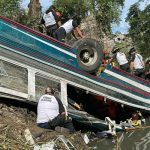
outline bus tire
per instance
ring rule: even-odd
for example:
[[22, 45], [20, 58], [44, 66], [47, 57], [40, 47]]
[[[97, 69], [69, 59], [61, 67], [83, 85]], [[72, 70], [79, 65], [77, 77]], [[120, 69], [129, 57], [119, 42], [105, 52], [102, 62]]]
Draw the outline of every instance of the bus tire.
[[94, 73], [100, 66], [102, 62], [103, 58], [102, 46], [98, 43], [99, 42], [93, 39], [85, 38], [86, 39], [82, 39], [78, 41], [76, 41], [73, 45], [73, 49], [74, 47], [77, 51], [77, 60], [80, 67], [85, 71], [90, 73]]

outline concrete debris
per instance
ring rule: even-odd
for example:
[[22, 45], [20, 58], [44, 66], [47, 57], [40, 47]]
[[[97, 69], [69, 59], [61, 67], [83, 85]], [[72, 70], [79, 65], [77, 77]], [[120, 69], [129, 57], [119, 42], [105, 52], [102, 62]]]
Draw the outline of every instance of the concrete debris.
[[27, 128], [26, 130], [25, 128], [24, 135], [25, 137], [27, 142], [32, 146], [33, 145], [35, 145], [35, 143], [31, 134], [30, 130]]
[[87, 135], [88, 134], [83, 134], [81, 135], [85, 143], [88, 144], [90, 141]]
[[49, 142], [45, 144], [40, 145], [36, 145], [34, 146], [34, 150], [54, 150], [55, 142], [53, 141], [51, 142]]

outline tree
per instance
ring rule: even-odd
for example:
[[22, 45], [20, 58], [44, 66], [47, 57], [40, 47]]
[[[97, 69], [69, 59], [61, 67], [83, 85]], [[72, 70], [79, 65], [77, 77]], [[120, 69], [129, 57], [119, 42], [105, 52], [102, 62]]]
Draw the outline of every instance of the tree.
[[84, 18], [87, 12], [88, 12], [88, 8], [86, 4], [87, 4], [87, 0], [62, 0], [64, 1], [60, 0], [54, 0], [54, 4], [58, 9], [60, 11], [63, 13], [63, 18], [64, 16], [65, 21], [68, 20], [69, 16], [76, 13], [77, 14], [82, 18]]
[[39, 22], [41, 15], [41, 6], [39, 2], [39, 0], [30, 0], [30, 2], [28, 6], [29, 10], [28, 12], [24, 9], [20, 7], [20, 2], [21, 4], [22, 0], [0, 0], [0, 15], [3, 16], [7, 17], [22, 24], [34, 29], [39, 30]]
[[150, 24], [150, 5], [147, 5], [143, 11], [141, 11], [139, 7], [139, 3], [136, 3], [130, 7], [129, 12], [127, 16], [126, 21], [129, 22], [130, 27], [129, 30], [129, 34], [131, 37], [136, 46], [144, 57], [147, 57], [147, 55], [150, 55]]
[[21, 23], [22, 24], [26, 25], [28, 22], [28, 16], [25, 10], [21, 8], [20, 9], [20, 4], [22, 0], [0, 0], [0, 15], [3, 16], [4, 16], [13, 20]]
[[119, 18], [121, 10], [120, 10], [123, 5], [125, 0], [62, 0], [54, 0], [54, 5], [56, 5], [58, 9], [60, 9], [63, 13], [65, 17], [65, 19], [68, 15], [73, 13], [76, 12], [82, 19], [88, 15], [91, 14], [96, 18], [97, 22], [99, 25], [102, 31], [106, 33], [111, 33], [111, 24], [114, 23], [119, 22]]
[[30, 0], [30, 2], [28, 6], [29, 9], [28, 14], [28, 24], [27, 25], [31, 28], [36, 29], [34, 30], [39, 30], [39, 24], [41, 17], [42, 9], [41, 11], [41, 6], [39, 0]]
[[123, 7], [124, 1], [125, 0], [92, 0], [93, 10], [95, 16], [98, 23], [102, 29], [103, 32], [110, 34], [111, 32], [111, 24], [114, 23], [119, 23], [120, 19], [121, 7]]
[[17, 18], [15, 17], [19, 14], [20, 8], [20, 4], [21, 0], [0, 0], [0, 14], [1, 16], [5, 16], [12, 19], [15, 18]]

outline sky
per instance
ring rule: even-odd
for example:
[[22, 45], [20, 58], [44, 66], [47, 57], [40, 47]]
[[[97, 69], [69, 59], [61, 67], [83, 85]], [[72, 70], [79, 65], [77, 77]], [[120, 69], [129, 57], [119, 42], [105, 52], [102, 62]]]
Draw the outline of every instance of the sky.
[[[123, 33], [127, 33], [128, 31], [129, 26], [128, 23], [125, 22], [125, 17], [126, 19], [128, 11], [130, 7], [130, 6], [139, 1], [137, 0], [125, 0], [125, 2], [124, 6], [122, 10], [122, 13], [120, 19], [121, 17], [121, 21], [119, 25], [113, 25], [112, 27], [113, 33], [115, 33], [119, 31], [119, 32]], [[145, 0], [144, 2], [140, 4], [141, 11], [146, 5], [150, 4], [150, 0]]]
[[[46, 10], [51, 4], [52, 6], [52, 1], [54, 0], [40, 0], [41, 6], [42, 6], [42, 10]], [[23, 1], [21, 5], [23, 8], [27, 8], [28, 3], [29, 5], [30, 0], [21, 0]]]
[[[124, 34], [128, 33], [128, 29], [129, 27], [128, 23], [125, 22], [125, 19], [127, 15], [129, 9], [131, 5], [132, 5], [137, 2], [139, 1], [137, 0], [125, 0], [125, 2], [124, 6], [122, 10], [122, 13], [120, 19], [121, 17], [121, 21], [119, 25], [112, 25], [112, 29], [113, 33], [120, 32]], [[42, 4], [42, 9], [43, 11], [47, 9], [52, 3], [53, 0], [40, 0], [41, 6]], [[141, 7], [142, 10], [146, 5], [150, 4], [150, 0], [145, 0], [142, 4], [141, 2], [140, 8]], [[30, 0], [23, 0], [22, 4], [20, 5], [24, 8], [27, 8], [27, 4], [28, 5]]]

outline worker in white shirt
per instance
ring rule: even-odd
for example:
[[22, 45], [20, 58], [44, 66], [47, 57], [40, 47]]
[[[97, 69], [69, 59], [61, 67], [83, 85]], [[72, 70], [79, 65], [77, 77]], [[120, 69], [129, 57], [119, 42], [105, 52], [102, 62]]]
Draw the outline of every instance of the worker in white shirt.
[[51, 129], [55, 130], [59, 132], [74, 132], [74, 128], [72, 122], [72, 120], [68, 117], [66, 117], [66, 113], [62, 103], [59, 99], [54, 97], [54, 92], [53, 88], [49, 87], [47, 87], [43, 96], [41, 96], [38, 102], [37, 113], [37, 122], [38, 126], [42, 128]]
[[112, 52], [113, 55], [112, 56], [110, 60], [109, 59], [109, 64], [111, 62], [115, 59], [116, 59], [118, 64], [119, 64], [120, 69], [121, 69], [127, 72], [130, 72], [130, 69], [128, 61], [126, 57], [125, 53], [124, 53], [120, 51], [122, 49], [118, 47], [114, 47], [111, 52]]
[[52, 4], [49, 8], [44, 14], [41, 20], [41, 24], [44, 24], [46, 28], [46, 34], [49, 36], [54, 37], [54, 33], [58, 28], [60, 24], [60, 21], [58, 15], [56, 13], [56, 7], [53, 5]]
[[144, 78], [145, 78], [145, 64], [143, 60], [143, 57], [139, 54], [137, 52], [135, 48], [133, 47], [129, 50], [130, 60], [130, 69], [132, 73], [135, 73], [133, 74], [139, 77]]
[[75, 14], [76, 15], [72, 15], [68, 21], [59, 27], [55, 33], [56, 39], [62, 42], [65, 42], [65, 38], [68, 33], [73, 33], [73, 36], [77, 39], [78, 39], [74, 33], [73, 31], [75, 30], [79, 36], [79, 37], [83, 38], [84, 37], [79, 27], [79, 25], [77, 21], [78, 16]]

